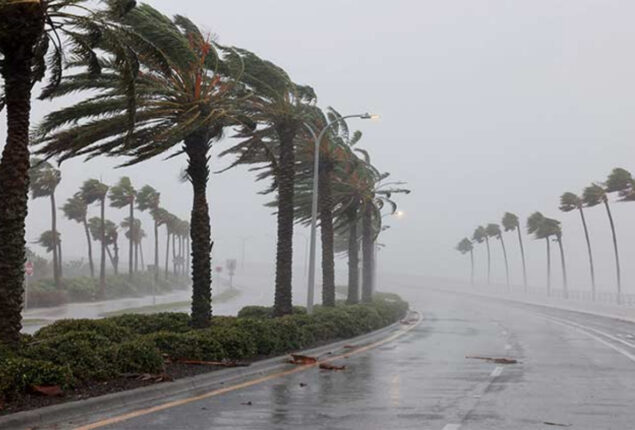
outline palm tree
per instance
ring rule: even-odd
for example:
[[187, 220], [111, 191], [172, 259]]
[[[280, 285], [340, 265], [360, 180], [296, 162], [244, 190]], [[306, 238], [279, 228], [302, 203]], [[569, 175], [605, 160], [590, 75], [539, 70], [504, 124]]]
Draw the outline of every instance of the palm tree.
[[487, 233], [485, 228], [481, 226], [478, 226], [473, 233], [472, 240], [477, 243], [481, 243], [485, 242], [487, 250], [487, 280], [489, 286], [491, 277], [491, 256], [488, 238]]
[[[118, 274], [119, 255], [118, 240], [118, 228], [117, 224], [110, 220], [106, 219], [104, 221], [104, 236], [105, 240], [103, 242], [106, 252], [113, 267], [113, 273]], [[102, 222], [100, 217], [93, 217], [88, 220], [89, 228], [94, 239], [101, 243], [101, 228]], [[113, 251], [109, 250], [111, 245], [113, 247]]]
[[596, 293], [596, 288], [594, 267], [591, 243], [583, 208], [583, 201], [581, 197], [571, 192], [565, 192], [560, 198], [560, 210], [564, 212], [569, 212], [576, 210], [579, 212], [585, 236], [587, 247], [590, 271], [592, 288], [592, 297], [595, 301]]
[[[120, 79], [93, 82], [68, 76], [66, 88], [91, 91], [89, 98], [75, 106], [48, 115], [39, 129], [42, 144], [41, 152], [62, 159], [83, 155], [96, 156], [102, 154], [129, 156], [128, 166], [178, 148], [188, 156], [187, 178], [193, 186], [193, 202], [191, 214], [191, 232], [193, 252], [193, 273], [192, 325], [200, 329], [209, 325], [211, 314], [211, 239], [209, 211], [206, 193], [209, 170], [208, 164], [210, 147], [214, 141], [220, 138], [224, 127], [238, 123], [240, 114], [236, 101], [237, 89], [232, 79], [218, 70], [227, 70], [214, 42], [185, 17], [177, 16], [171, 20], [145, 3], [132, 10], [121, 19], [138, 37], [122, 36], [132, 51], [139, 53], [142, 72], [128, 80], [128, 86], [121, 86]], [[130, 119], [130, 102], [121, 94], [131, 86], [136, 94], [133, 106], [136, 113], [133, 117], [135, 129], [131, 132], [128, 126]], [[104, 68], [110, 76], [122, 77], [122, 71], [116, 62], [104, 61]], [[139, 44], [139, 40], [146, 42], [153, 41], [160, 55], [154, 55]], [[105, 49], [108, 55], [116, 54]]]
[[455, 249], [462, 253], [460, 254], [465, 254], [470, 253], [471, 271], [471, 284], [474, 285], [474, 259], [473, 252], [474, 246], [471, 240], [466, 237], [461, 240], [457, 245]]
[[519, 244], [521, 255], [523, 271], [523, 283], [525, 291], [527, 291], [527, 282], [526, 265], [524, 249], [518, 215], [508, 212], [506, 212], [502, 219], [502, 224], [506, 232], [513, 231], [517, 231]]
[[[273, 173], [274, 182], [269, 191], [277, 190], [277, 237], [274, 315], [281, 316], [292, 313], [292, 269], [296, 149], [295, 139], [302, 129], [305, 120], [316, 97], [312, 88], [295, 84], [283, 70], [271, 63], [261, 59], [251, 52], [241, 49], [229, 55], [228, 60], [236, 69], [241, 68], [245, 71], [241, 76], [241, 81], [254, 95], [245, 101], [244, 108], [253, 122], [243, 126], [238, 136], [243, 140], [220, 155], [238, 155], [237, 159], [229, 168], [242, 164], [264, 164], [270, 167], [264, 178]], [[263, 127], [254, 127], [260, 123]]]
[[506, 284], [508, 288], [510, 287], [509, 276], [509, 270], [507, 254], [505, 245], [501, 230], [499, 225], [494, 223], [489, 223], [485, 228], [487, 237], [492, 237], [497, 239], [500, 241], [503, 252], [505, 265], [506, 275]]
[[53, 232], [52, 230], [48, 230], [43, 232], [35, 243], [41, 246], [45, 249], [47, 253], [53, 253], [57, 248], [58, 244], [60, 240], [60, 236], [59, 232]]
[[553, 235], [555, 236], [555, 240], [558, 244], [560, 253], [561, 261], [561, 265], [563, 280], [564, 298], [568, 298], [568, 286], [566, 265], [565, 256], [563, 247], [562, 236], [562, 230], [559, 221], [547, 219], [547, 221], [551, 223], [550, 229], [553, 231]]
[[100, 204], [100, 231], [98, 236], [101, 244], [100, 267], [100, 277], [98, 294], [99, 298], [105, 298], [105, 275], [106, 253], [106, 237], [105, 214], [105, 202], [108, 190], [109, 187], [96, 179], [90, 179], [84, 182], [80, 190], [80, 194], [88, 206], [96, 202]]
[[554, 219], [545, 217], [541, 212], [535, 212], [527, 219], [527, 228], [528, 234], [533, 234], [536, 239], [545, 239], [547, 254], [547, 292], [550, 297], [551, 293], [551, 265], [550, 238], [554, 235], [559, 245], [560, 250], [563, 279], [563, 284], [565, 292], [565, 296], [568, 295], [567, 286], [567, 282], [566, 267], [562, 242], [562, 234], [560, 226], [560, 222]]
[[582, 197], [582, 200], [585, 206], [589, 207], [593, 207], [603, 203], [605, 207], [609, 222], [612, 235], [616, 268], [617, 286], [617, 298], [618, 304], [621, 300], [621, 272], [617, 240], [615, 227], [608, 199], [607, 190], [598, 184], [593, 184], [584, 189]]
[[[0, 341], [12, 347], [18, 343], [21, 326], [21, 312], [24, 276], [25, 244], [24, 236], [28, 202], [29, 138], [31, 95], [33, 85], [45, 77], [48, 68], [50, 77], [40, 97], [46, 98], [59, 82], [65, 66], [62, 53], [64, 48], [73, 53], [72, 58], [86, 58], [89, 71], [85, 75], [94, 76], [99, 73], [99, 66], [94, 53], [95, 41], [108, 40], [117, 44], [118, 37], [108, 37], [108, 33], [116, 29], [108, 23], [106, 18], [124, 13], [134, 5], [134, 1], [122, 0], [107, 2], [110, 10], [91, 11], [88, 0], [49, 0], [31, 1], [5, 0], [0, 5], [0, 22], [12, 24], [0, 26], [0, 72], [3, 88], [0, 88], [0, 110], [7, 105], [7, 140], [0, 161], [0, 264], [0, 313], [4, 316], [0, 321]], [[120, 60], [128, 64], [133, 61], [132, 56]]]
[[[136, 195], [136, 191], [132, 185], [129, 177], [124, 176], [120, 178], [119, 182], [115, 185], [111, 186], [108, 196], [111, 202], [109, 206], [120, 209], [125, 207], [129, 207], [129, 215], [128, 219], [133, 221], [132, 225], [134, 225], [134, 207]], [[129, 278], [132, 279], [133, 273], [134, 236], [128, 232], [126, 236], [129, 240]], [[131, 226], [131, 222], [128, 222], [127, 227]]]
[[159, 275], [159, 242], [158, 235], [159, 219], [157, 211], [158, 211], [160, 203], [160, 193], [152, 187], [148, 185], [146, 185], [140, 189], [137, 195], [137, 207], [141, 212], [149, 211], [154, 221], [154, 237], [155, 241], [154, 256], [154, 270], [155, 282], [158, 281]]
[[61, 289], [62, 265], [60, 256], [61, 252], [61, 244], [57, 230], [57, 210], [55, 200], [55, 191], [61, 180], [61, 172], [53, 167], [50, 163], [37, 159], [32, 159], [29, 171], [31, 195], [33, 199], [44, 197], [49, 197], [51, 206], [51, 237], [55, 242], [52, 248], [54, 281], [57, 289]]
[[83, 225], [87, 241], [88, 251], [88, 258], [91, 276], [93, 278], [95, 277], [94, 268], [94, 264], [92, 252], [92, 244], [87, 219], [87, 204], [84, 200], [80, 191], [67, 200], [62, 209], [66, 217], [67, 218]]

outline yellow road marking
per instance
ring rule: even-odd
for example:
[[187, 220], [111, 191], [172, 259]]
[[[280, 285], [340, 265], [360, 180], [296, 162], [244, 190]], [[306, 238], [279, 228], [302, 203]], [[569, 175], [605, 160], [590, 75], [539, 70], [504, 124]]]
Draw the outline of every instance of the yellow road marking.
[[218, 389], [199, 395], [169, 402], [152, 407], [139, 410], [106, 419], [75, 428], [75, 430], [91, 430], [114, 424], [145, 415], [209, 398], [279, 378], [307, 370], [310, 368], [317, 367], [321, 363], [335, 360], [364, 352], [392, 341], [402, 336], [417, 326], [422, 320], [418, 316], [416, 323], [405, 327], [401, 327], [399, 331], [392, 335], [384, 339], [347, 352], [346, 353], [320, 360], [316, 363], [307, 365], [301, 365], [289, 370], [283, 371], [230, 386]]

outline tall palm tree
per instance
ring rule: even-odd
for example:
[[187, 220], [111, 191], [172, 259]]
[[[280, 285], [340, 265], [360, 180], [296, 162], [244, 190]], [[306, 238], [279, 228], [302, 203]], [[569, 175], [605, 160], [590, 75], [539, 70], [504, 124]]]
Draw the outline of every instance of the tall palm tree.
[[[118, 228], [117, 224], [110, 220], [106, 219], [104, 221], [104, 240], [103, 242], [105, 250], [113, 267], [113, 273], [118, 274], [119, 255], [118, 240]], [[94, 239], [101, 243], [101, 230], [102, 222], [100, 217], [93, 217], [88, 220], [89, 228]], [[109, 250], [112, 245], [113, 251]]]
[[[241, 82], [254, 95], [244, 102], [244, 108], [253, 122], [242, 127], [238, 137], [243, 138], [238, 144], [225, 151], [221, 155], [233, 154], [239, 156], [230, 168], [240, 164], [264, 164], [269, 167], [269, 172], [264, 177], [273, 174], [273, 184], [269, 191], [277, 190], [277, 237], [274, 315], [281, 316], [292, 313], [292, 267], [295, 181], [296, 159], [296, 136], [303, 131], [303, 122], [307, 118], [316, 97], [312, 88], [294, 84], [285, 71], [270, 62], [261, 59], [251, 52], [242, 49], [228, 55], [228, 63], [234, 68], [242, 68]], [[263, 127], [254, 127], [258, 123]]]
[[585, 206], [589, 207], [593, 207], [603, 203], [605, 207], [609, 222], [612, 235], [616, 268], [617, 290], [617, 298], [618, 304], [621, 300], [621, 272], [618, 247], [615, 225], [610, 208], [608, 199], [607, 190], [598, 184], [592, 184], [584, 189], [582, 197], [582, 200]]
[[[133, 186], [129, 177], [125, 176], [120, 178], [119, 182], [115, 185], [111, 186], [109, 192], [110, 206], [116, 208], [120, 209], [128, 206], [129, 212], [128, 220], [132, 220], [132, 223], [128, 222], [127, 227], [130, 227], [134, 225], [134, 210], [136, 195], [137, 193]], [[134, 235], [129, 233], [125, 235], [129, 240], [129, 278], [132, 279], [133, 273], [134, 239]]]
[[472, 240], [477, 243], [481, 243], [485, 242], [487, 250], [487, 281], [489, 286], [491, 279], [491, 256], [488, 237], [486, 230], [483, 226], [478, 226], [473, 233]]
[[501, 229], [499, 225], [494, 223], [489, 223], [485, 228], [487, 237], [491, 237], [499, 240], [503, 251], [505, 265], [506, 275], [506, 284], [508, 288], [510, 287], [509, 274], [509, 270], [508, 259], [505, 245]]
[[[136, 36], [125, 35], [121, 37], [139, 57], [141, 72], [128, 81], [129, 86], [122, 86], [119, 79], [94, 81], [68, 76], [65, 89], [86, 90], [91, 92], [88, 99], [76, 105], [49, 115], [39, 128], [42, 152], [62, 159], [84, 155], [96, 156], [102, 154], [129, 156], [128, 166], [179, 148], [176, 154], [184, 153], [188, 156], [187, 178], [193, 186], [193, 199], [191, 215], [191, 231], [193, 259], [192, 326], [200, 328], [210, 325], [211, 309], [211, 236], [209, 210], [206, 192], [209, 173], [209, 153], [212, 143], [221, 137], [224, 127], [238, 123], [241, 115], [237, 105], [237, 89], [232, 76], [228, 76], [216, 44], [187, 18], [180, 16], [169, 19], [145, 3], [131, 10], [121, 20]], [[131, 86], [136, 94], [133, 106], [135, 130], [131, 132], [127, 124], [130, 119], [130, 102], [121, 94]], [[122, 77], [122, 71], [118, 63], [105, 60], [102, 68], [111, 76]], [[153, 42], [161, 55], [154, 55], [139, 44], [139, 40]], [[116, 54], [105, 49], [107, 55]]]
[[99, 288], [98, 294], [99, 298], [105, 298], [105, 292], [106, 238], [105, 213], [105, 203], [108, 190], [109, 187], [96, 179], [90, 179], [84, 182], [80, 190], [80, 194], [87, 205], [98, 203], [100, 204], [100, 231], [98, 236], [101, 244]]
[[0, 110], [7, 105], [7, 140], [0, 161], [0, 264], [0, 312], [4, 316], [0, 321], [0, 341], [12, 347], [18, 343], [21, 326], [21, 311], [23, 291], [25, 250], [24, 232], [28, 198], [29, 140], [31, 93], [33, 85], [45, 77], [48, 69], [50, 78], [44, 87], [41, 97], [47, 97], [58, 84], [65, 65], [62, 54], [65, 47], [73, 53], [72, 58], [85, 58], [89, 66], [86, 75], [94, 76], [99, 73], [99, 65], [96, 60], [94, 50], [96, 40], [109, 40], [117, 44], [117, 37], [107, 37], [115, 28], [108, 23], [107, 17], [124, 13], [135, 4], [132, 0], [122, 0], [107, 2], [110, 10], [91, 11], [89, 0], [46, 0], [32, 1], [6, 0], [0, 3], [0, 22], [11, 24], [0, 26]]
[[61, 180], [61, 172], [53, 167], [50, 163], [37, 159], [32, 159], [29, 171], [31, 193], [33, 198], [49, 197], [51, 206], [51, 237], [55, 242], [52, 248], [54, 281], [57, 289], [61, 289], [62, 265], [60, 256], [61, 252], [61, 244], [57, 230], [57, 209], [55, 201], [55, 191]]
[[457, 245], [455, 249], [462, 253], [460, 254], [465, 254], [470, 253], [471, 270], [471, 274], [470, 278], [471, 280], [471, 284], [474, 285], [474, 259], [473, 252], [474, 246], [471, 240], [467, 238], [463, 238]]
[[555, 236], [555, 240], [558, 244], [560, 253], [563, 282], [564, 298], [568, 298], [568, 285], [566, 264], [564, 251], [562, 237], [562, 230], [559, 221], [555, 220], [548, 220], [548, 222], [551, 222], [551, 226], [549, 227]]
[[506, 212], [502, 219], [502, 224], [506, 232], [513, 231], [517, 231], [522, 263], [523, 273], [523, 283], [525, 291], [527, 291], [527, 282], [526, 263], [521, 231], [518, 216], [510, 212]]
[[137, 207], [141, 212], [149, 211], [154, 221], [154, 238], [155, 242], [154, 253], [154, 270], [155, 282], [158, 281], [159, 275], [159, 247], [158, 230], [160, 222], [157, 211], [158, 211], [160, 203], [160, 193], [152, 187], [148, 185], [146, 185], [140, 189], [137, 195]]
[[551, 263], [550, 238], [554, 236], [559, 245], [561, 257], [561, 261], [563, 277], [563, 283], [565, 291], [565, 296], [567, 293], [567, 282], [566, 267], [561, 238], [562, 234], [560, 226], [560, 222], [554, 219], [545, 217], [541, 212], [535, 212], [527, 218], [527, 230], [528, 234], [533, 234], [535, 239], [545, 239], [547, 255], [547, 294], [551, 296]]
[[81, 194], [81, 192], [77, 192], [73, 197], [69, 198], [63, 206], [62, 209], [67, 218], [83, 225], [87, 241], [88, 251], [88, 258], [91, 276], [93, 278], [95, 277], [94, 268], [94, 264], [92, 252], [92, 243], [87, 220], [87, 213], [88, 207]]
[[564, 192], [560, 198], [560, 210], [564, 212], [569, 212], [577, 210], [580, 216], [584, 231], [588, 254], [592, 289], [592, 297], [595, 301], [596, 293], [596, 284], [592, 250], [589, 233], [583, 208], [583, 201], [581, 197], [571, 192]]

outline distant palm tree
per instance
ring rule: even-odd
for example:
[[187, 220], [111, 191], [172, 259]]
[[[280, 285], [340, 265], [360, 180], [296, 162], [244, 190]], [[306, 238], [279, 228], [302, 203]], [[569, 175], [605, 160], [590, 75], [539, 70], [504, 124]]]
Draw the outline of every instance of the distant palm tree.
[[155, 241], [154, 258], [154, 271], [155, 281], [158, 281], [159, 273], [159, 251], [158, 228], [160, 223], [160, 219], [157, 212], [160, 204], [160, 193], [152, 187], [148, 185], [146, 185], [140, 189], [137, 195], [137, 208], [141, 211], [149, 211], [154, 221], [154, 237]]
[[[110, 220], [106, 219], [104, 221], [104, 247], [106, 252], [113, 267], [114, 274], [118, 274], [119, 255], [118, 238], [118, 228], [117, 224]], [[94, 239], [101, 243], [101, 227], [102, 223], [100, 217], [93, 217], [88, 220], [89, 228]], [[111, 245], [113, 247], [113, 251], [109, 250]]]
[[474, 260], [473, 251], [474, 247], [472, 242], [467, 238], [463, 238], [456, 247], [456, 249], [463, 254], [470, 253], [471, 271], [471, 284], [474, 285]]
[[67, 200], [62, 209], [66, 217], [70, 220], [83, 224], [86, 236], [88, 248], [88, 255], [91, 277], [95, 278], [94, 268], [94, 264], [92, 252], [92, 243], [87, 220], [87, 204], [82, 197], [81, 193], [79, 192]]
[[562, 232], [560, 226], [560, 222], [554, 219], [545, 217], [541, 212], [535, 212], [527, 219], [527, 228], [528, 234], [533, 234], [536, 239], [545, 239], [547, 252], [547, 294], [551, 296], [551, 266], [550, 243], [550, 238], [554, 236], [560, 250], [563, 279], [563, 284], [566, 298], [568, 295], [567, 277], [566, 266], [562, 241]]
[[100, 299], [105, 297], [105, 275], [106, 253], [106, 239], [105, 216], [105, 201], [108, 190], [108, 186], [95, 179], [89, 179], [83, 183], [80, 192], [83, 199], [87, 204], [91, 204], [97, 202], [100, 204], [100, 225], [99, 240], [101, 244], [100, 269], [100, 278], [98, 295]]
[[61, 244], [59, 235], [57, 229], [57, 210], [55, 200], [55, 191], [61, 180], [61, 172], [46, 161], [34, 159], [30, 162], [32, 167], [29, 169], [30, 185], [32, 198], [49, 197], [51, 205], [51, 234], [50, 238], [55, 241], [52, 247], [54, 280], [57, 289], [61, 289], [62, 265], [60, 256], [61, 252]]
[[548, 228], [553, 232], [553, 236], [555, 236], [555, 240], [558, 244], [560, 253], [562, 274], [563, 280], [564, 298], [568, 298], [568, 285], [566, 264], [564, 251], [563, 247], [561, 223], [556, 220], [547, 218], [546, 221], [548, 224]]
[[589, 262], [592, 287], [592, 297], [595, 301], [596, 293], [596, 287], [594, 267], [591, 243], [583, 208], [583, 201], [581, 197], [571, 192], [565, 192], [560, 198], [560, 210], [564, 212], [569, 212], [576, 210], [579, 212], [584, 231], [587, 247]]
[[605, 207], [609, 221], [612, 235], [615, 259], [617, 284], [617, 301], [621, 302], [621, 272], [618, 247], [615, 226], [610, 208], [606, 189], [597, 184], [593, 184], [584, 189], [582, 199], [586, 207], [593, 207], [603, 203]]
[[[108, 197], [111, 199], [110, 207], [120, 208], [129, 207], [129, 215], [128, 219], [134, 220], [134, 210], [136, 194], [137, 193], [133, 186], [132, 186], [130, 178], [125, 176], [120, 178], [119, 182], [115, 185], [111, 186]], [[129, 277], [132, 278], [133, 270], [134, 235], [128, 234], [125, 236], [129, 238]], [[132, 226], [128, 222], [127, 227]]]
[[518, 215], [508, 212], [506, 212], [503, 217], [502, 222], [503, 227], [506, 232], [511, 231], [517, 231], [519, 244], [521, 253], [522, 264], [523, 270], [523, 278], [524, 288], [527, 292], [527, 282], [526, 265], [524, 249]]
[[497, 239], [500, 241], [502, 247], [504, 258], [506, 273], [506, 284], [509, 289], [510, 284], [509, 277], [509, 270], [508, 259], [505, 245], [501, 230], [499, 225], [494, 223], [490, 223], [485, 228], [487, 236]]
[[487, 281], [489, 286], [491, 279], [491, 256], [488, 237], [485, 228], [479, 225], [475, 230], [472, 237], [472, 240], [477, 243], [481, 243], [485, 242], [487, 249]]

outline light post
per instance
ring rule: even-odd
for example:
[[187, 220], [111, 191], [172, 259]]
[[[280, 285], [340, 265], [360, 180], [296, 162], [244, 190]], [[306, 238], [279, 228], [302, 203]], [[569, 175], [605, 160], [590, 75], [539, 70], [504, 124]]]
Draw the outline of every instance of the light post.
[[378, 115], [372, 115], [368, 113], [362, 114], [355, 114], [343, 116], [335, 119], [326, 124], [318, 136], [309, 124], [304, 124], [311, 134], [314, 139], [314, 163], [313, 178], [312, 203], [310, 241], [309, 262], [308, 286], [307, 297], [307, 313], [311, 314], [313, 309], [315, 282], [316, 244], [316, 232], [318, 205], [318, 199], [319, 153], [321, 142], [328, 129], [335, 124], [348, 118], [375, 119]]

